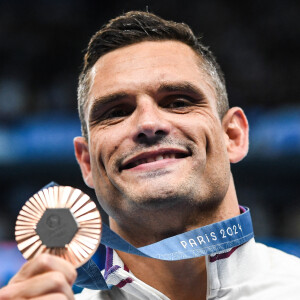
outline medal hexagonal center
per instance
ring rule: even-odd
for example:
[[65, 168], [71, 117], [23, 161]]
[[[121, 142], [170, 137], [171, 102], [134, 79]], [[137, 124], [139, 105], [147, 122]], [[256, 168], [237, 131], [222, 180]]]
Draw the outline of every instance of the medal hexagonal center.
[[47, 208], [37, 224], [36, 228], [36, 232], [39, 236], [41, 240], [44, 245], [50, 248], [63, 248], [67, 244], [69, 244], [78, 230], [78, 225], [73, 215], [69, 209], [65, 208]]

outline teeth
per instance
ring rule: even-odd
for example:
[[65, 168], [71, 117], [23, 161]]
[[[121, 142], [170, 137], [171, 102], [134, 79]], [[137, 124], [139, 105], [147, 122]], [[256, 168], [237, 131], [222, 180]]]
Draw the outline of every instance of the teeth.
[[149, 163], [165, 159], [175, 159], [176, 157], [177, 156], [173, 153], [168, 153], [170, 154], [166, 154], [155, 156], [157, 157], [152, 157], [141, 159], [135, 162], [134, 165], [135, 166], [137, 166], [141, 164]]

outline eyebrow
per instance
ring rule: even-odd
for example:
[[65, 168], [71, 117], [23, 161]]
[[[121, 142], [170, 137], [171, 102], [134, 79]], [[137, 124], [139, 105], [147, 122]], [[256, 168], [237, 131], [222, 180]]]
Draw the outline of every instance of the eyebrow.
[[180, 82], [176, 83], [164, 83], [159, 87], [157, 92], [160, 93], [173, 93], [178, 92], [190, 94], [198, 98], [203, 99], [205, 98], [205, 94], [197, 87], [189, 82]]

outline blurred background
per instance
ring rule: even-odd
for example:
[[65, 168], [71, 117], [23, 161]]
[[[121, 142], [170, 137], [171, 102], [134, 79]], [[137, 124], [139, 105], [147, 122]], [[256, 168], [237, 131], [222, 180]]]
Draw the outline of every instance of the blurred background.
[[196, 33], [202, 36], [205, 44], [210, 45], [225, 73], [230, 103], [244, 108], [250, 122], [250, 153], [244, 161], [232, 167], [240, 203], [251, 208], [256, 236], [258, 240], [300, 256], [300, 107], [299, 78], [300, 28], [299, 24], [300, 2], [275, 0], [269, 1], [169, 1], [118, 1], [48, 0], [22, 1], [0, 0], [0, 213], [0, 286], [4, 285], [24, 261], [14, 243], [14, 226], [17, 215], [25, 201], [42, 187], [53, 180], [62, 185], [69, 185], [82, 189], [95, 199], [93, 192], [84, 185], [74, 157], [72, 141], [74, 136], [80, 135], [80, 124], [77, 114], [76, 91], [77, 79], [82, 62], [83, 52], [90, 38], [105, 22], [119, 14], [133, 9], [148, 10], [168, 19], [189, 24]]

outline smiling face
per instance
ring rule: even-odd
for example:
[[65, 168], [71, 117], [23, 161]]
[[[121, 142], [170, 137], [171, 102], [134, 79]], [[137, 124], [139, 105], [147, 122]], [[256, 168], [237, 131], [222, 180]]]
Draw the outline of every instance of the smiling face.
[[208, 76], [201, 68], [201, 60], [191, 48], [182, 43], [174, 41], [161, 41], [159, 42], [143, 42], [115, 50], [101, 57], [91, 70], [90, 79], [91, 85], [86, 110], [85, 118], [88, 128], [89, 140], [85, 147], [83, 138], [75, 143], [76, 156], [81, 166], [86, 183], [95, 189], [98, 199], [105, 210], [118, 222], [124, 222], [128, 218], [133, 218], [133, 212], [142, 213], [151, 210], [152, 214], [174, 210], [183, 215], [197, 207], [203, 208], [219, 204], [225, 198], [230, 180], [230, 164], [226, 146], [226, 135], [217, 111], [215, 90]]

